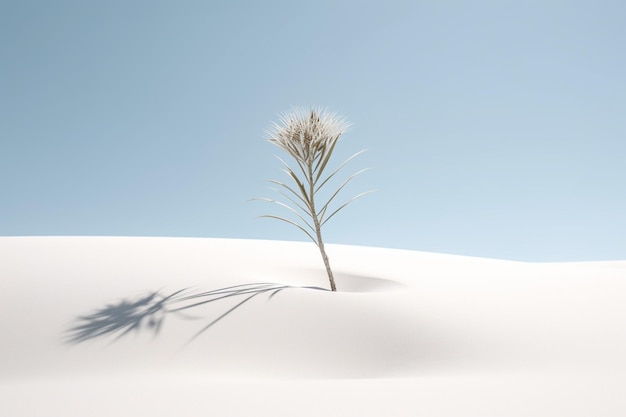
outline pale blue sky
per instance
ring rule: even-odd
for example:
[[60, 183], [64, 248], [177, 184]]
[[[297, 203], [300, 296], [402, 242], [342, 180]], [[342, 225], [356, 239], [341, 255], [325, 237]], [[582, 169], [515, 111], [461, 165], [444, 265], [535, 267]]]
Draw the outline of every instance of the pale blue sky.
[[264, 131], [278, 115], [295, 105], [324, 105], [355, 124], [340, 145], [338, 159], [364, 148], [370, 149], [349, 168], [373, 167], [350, 187], [346, 196], [371, 188], [381, 190], [353, 204], [327, 224], [326, 242], [377, 246], [534, 261], [626, 259], [626, 4], [622, 1], [179, 1], [1, 1], [0, 6], [0, 235], [110, 235], [218, 237], [305, 240], [301, 232], [285, 224], [255, 216], [278, 212], [278, 207], [246, 200], [259, 196], [272, 196], [265, 179], [282, 178], [275, 148], [264, 140]]

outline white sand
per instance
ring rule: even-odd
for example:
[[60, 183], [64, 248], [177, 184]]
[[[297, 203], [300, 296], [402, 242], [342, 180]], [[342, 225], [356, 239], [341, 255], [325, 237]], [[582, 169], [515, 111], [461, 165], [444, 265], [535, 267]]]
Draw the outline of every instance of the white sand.
[[[337, 278], [338, 293], [296, 287], [329, 285], [315, 246], [307, 243], [214, 239], [86, 237], [0, 237], [0, 416], [340, 416], [626, 416], [626, 261], [583, 263], [535, 264], [366, 247], [327, 245]], [[181, 297], [256, 282], [289, 286], [270, 298], [270, 292], [260, 292], [208, 328], [201, 330], [253, 293], [241, 294], [175, 312], [195, 300], [172, 300], [144, 318], [139, 329], [120, 337], [121, 331], [98, 336], [77, 331], [77, 326], [89, 324], [94, 331], [103, 330], [103, 322], [81, 318], [99, 311], [114, 326], [153, 306], [145, 297], [154, 291], [165, 296], [188, 287]], [[121, 307], [144, 299], [145, 303], [123, 311]], [[156, 324], [162, 319], [159, 333], [147, 325], [152, 320]], [[208, 295], [194, 301], [209, 301]]]

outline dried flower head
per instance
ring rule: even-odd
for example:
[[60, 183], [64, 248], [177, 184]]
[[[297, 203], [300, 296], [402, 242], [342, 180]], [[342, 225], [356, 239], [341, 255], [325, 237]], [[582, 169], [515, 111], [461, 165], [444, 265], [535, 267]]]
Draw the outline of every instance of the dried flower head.
[[309, 160], [316, 160], [324, 150], [332, 148], [341, 135], [348, 130], [350, 124], [342, 118], [324, 109], [315, 108], [307, 109], [300, 107], [296, 107], [289, 112], [282, 114], [280, 118], [280, 124], [273, 123], [271, 128], [267, 131], [269, 141], [284, 150], [295, 158], [304, 163]]
[[329, 210], [331, 204], [347, 183], [365, 170], [361, 170], [347, 178], [331, 195], [329, 199], [322, 204], [318, 203], [315, 198], [319, 191], [350, 161], [364, 151], [358, 152], [346, 160], [325, 177], [323, 175], [340, 136], [348, 130], [350, 124], [342, 118], [323, 109], [316, 108], [306, 109], [297, 107], [280, 116], [279, 124], [274, 123], [267, 132], [269, 142], [279, 147], [294, 159], [299, 169], [298, 175], [282, 158], [278, 157], [284, 166], [284, 171], [294, 182], [295, 186], [274, 180], [269, 181], [283, 189], [278, 192], [293, 204], [292, 206], [278, 200], [263, 198], [259, 200], [275, 203], [289, 210], [298, 217], [299, 221], [273, 215], [261, 216], [277, 219], [288, 223], [300, 229], [318, 246], [324, 262], [332, 290], [336, 290], [334, 279], [324, 247], [321, 231], [322, 226], [348, 204], [371, 191], [364, 192], [350, 199], [333, 210]]

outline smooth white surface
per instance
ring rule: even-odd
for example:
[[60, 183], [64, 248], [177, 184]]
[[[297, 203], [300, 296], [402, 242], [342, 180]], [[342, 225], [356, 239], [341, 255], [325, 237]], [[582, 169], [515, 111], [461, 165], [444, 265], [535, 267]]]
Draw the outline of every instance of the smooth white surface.
[[311, 415], [398, 416], [515, 415], [617, 416], [626, 414], [626, 402], [621, 398], [626, 384], [626, 306], [626, 262], [535, 264], [366, 247], [328, 245], [340, 292], [288, 287], [269, 299], [269, 292], [256, 295], [192, 340], [202, 328], [245, 298], [231, 297], [186, 310], [193, 319], [166, 312], [159, 334], [146, 327], [115, 340], [115, 334], [68, 344], [71, 329], [82, 317], [104, 308], [138, 300], [157, 290], [166, 295], [188, 287], [187, 293], [210, 291], [235, 285], [268, 282], [284, 285], [328, 287], [316, 247], [307, 243], [217, 239], [84, 237], [0, 237], [0, 416], [74, 416]]

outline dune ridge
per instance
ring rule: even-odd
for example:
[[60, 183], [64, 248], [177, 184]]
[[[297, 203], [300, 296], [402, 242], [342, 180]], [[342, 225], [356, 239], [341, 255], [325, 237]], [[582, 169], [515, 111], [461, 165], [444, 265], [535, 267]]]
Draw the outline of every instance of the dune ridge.
[[[280, 415], [302, 406], [302, 415], [383, 415], [463, 415], [554, 415], [555, 410], [568, 410], [567, 415], [585, 415], [594, 409], [601, 415], [626, 414], [626, 405], [619, 395], [626, 381], [626, 333], [622, 331], [626, 320], [626, 261], [539, 264], [390, 249], [328, 244], [327, 249], [336, 273], [338, 293], [329, 292], [324, 269], [312, 243], [227, 239], [111, 237], [1, 237], [0, 346], [0, 415], [25, 416], [84, 416], [90, 402], [101, 406], [87, 415], [140, 415], [141, 407], [127, 395], [131, 388], [139, 403], [152, 392], [162, 393], [145, 406], [151, 415], [198, 415], [203, 403], [191, 393], [206, 392], [216, 415]], [[225, 400], [246, 394], [251, 400], [234, 405]], [[458, 405], [440, 403], [454, 397]]]

